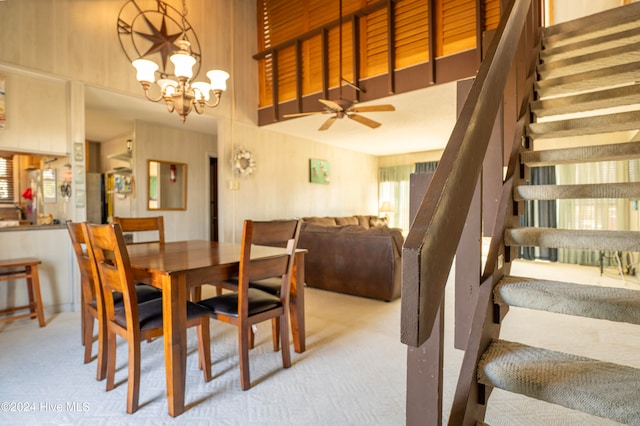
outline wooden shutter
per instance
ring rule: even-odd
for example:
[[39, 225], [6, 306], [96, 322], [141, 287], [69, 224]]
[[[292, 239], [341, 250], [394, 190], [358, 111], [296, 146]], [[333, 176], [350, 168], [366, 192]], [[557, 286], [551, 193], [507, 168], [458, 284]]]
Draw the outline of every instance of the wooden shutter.
[[13, 204], [15, 200], [14, 199], [14, 189], [13, 166], [13, 160], [12, 156], [0, 156], [0, 204]]

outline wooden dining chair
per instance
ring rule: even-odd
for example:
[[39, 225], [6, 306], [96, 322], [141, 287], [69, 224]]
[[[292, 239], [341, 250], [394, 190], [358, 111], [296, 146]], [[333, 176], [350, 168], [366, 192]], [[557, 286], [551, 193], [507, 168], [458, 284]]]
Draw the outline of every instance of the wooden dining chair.
[[[286, 247], [289, 240], [295, 238], [299, 231], [300, 225], [298, 220], [293, 219], [289, 220], [279, 220], [255, 222], [254, 224], [252, 244], [276, 247]], [[249, 287], [258, 289], [279, 297], [281, 292], [281, 277], [272, 277], [259, 280], [253, 280], [249, 282]], [[278, 318], [272, 319], [272, 338], [274, 351], [279, 350], [279, 333]], [[220, 288], [237, 291], [238, 281], [238, 277], [223, 281], [220, 285]], [[254, 333], [250, 329], [250, 348], [254, 347]], [[218, 294], [222, 294], [219, 290]]]
[[[100, 284], [94, 277], [98, 277], [95, 262], [90, 255], [87, 245], [86, 223], [76, 222], [68, 222], [67, 227], [80, 272], [81, 292], [81, 317], [82, 343], [85, 349], [84, 356], [84, 363], [90, 363], [92, 356], [92, 351], [94, 323], [97, 319], [98, 325], [98, 346], [96, 379], [100, 381], [106, 377], [106, 330], [104, 326], [104, 314], [103, 299]], [[143, 302], [161, 297], [161, 291], [141, 283], [136, 283], [135, 289], [137, 300]], [[122, 309], [122, 294], [114, 294], [115, 308], [118, 310]]]
[[[106, 225], [86, 224], [90, 253], [94, 257], [104, 298], [107, 357], [107, 390], [112, 390], [114, 386], [116, 353], [116, 334], [127, 340], [129, 346], [127, 406], [127, 413], [132, 413], [138, 410], [140, 374], [140, 344], [142, 340], [163, 336], [163, 326], [162, 299], [155, 299], [141, 303], [137, 301], [132, 271], [122, 231], [118, 223]], [[203, 370], [204, 381], [211, 380], [210, 338], [209, 331], [209, 312], [196, 304], [187, 301], [187, 327], [197, 326], [199, 342], [198, 360], [199, 368]], [[115, 309], [114, 291], [122, 294], [123, 309], [119, 310]]]
[[[264, 223], [245, 220], [243, 226], [238, 282], [237, 291], [223, 294], [200, 301], [200, 305], [206, 307], [210, 312], [212, 317], [220, 321], [236, 325], [238, 329], [238, 346], [241, 382], [242, 390], [251, 388], [249, 364], [250, 332], [252, 326], [261, 322], [273, 319], [277, 319], [275, 327], [279, 328], [283, 367], [288, 369], [291, 364], [288, 327], [289, 291], [301, 221], [295, 221], [295, 232], [287, 239], [286, 248], [281, 255], [252, 261], [250, 260], [254, 231], [259, 234]], [[249, 287], [249, 281], [280, 276], [280, 292], [277, 296], [258, 289]]]
[[146, 236], [151, 231], [157, 232], [157, 239], [145, 239], [144, 241], [128, 242], [128, 244], [136, 244], [153, 242], [157, 242], [161, 244], [165, 244], [164, 225], [163, 216], [157, 216], [153, 217], [142, 217], [138, 218], [128, 217], [113, 217], [113, 223], [119, 223], [123, 232], [127, 233], [132, 232], [140, 233], [144, 232]]

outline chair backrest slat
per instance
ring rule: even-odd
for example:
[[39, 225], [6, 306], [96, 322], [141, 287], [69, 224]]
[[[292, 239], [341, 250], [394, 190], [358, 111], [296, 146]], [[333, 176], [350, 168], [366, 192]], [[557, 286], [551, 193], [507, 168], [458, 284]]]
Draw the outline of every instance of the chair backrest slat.
[[157, 231], [158, 238], [154, 240], [147, 240], [139, 242], [133, 242], [129, 244], [133, 244], [153, 242], [157, 242], [161, 244], [165, 244], [164, 225], [163, 216], [157, 216], [153, 217], [141, 217], [137, 218], [125, 217], [113, 217], [113, 223], [119, 223], [123, 232], [142, 232]]
[[[249, 281], [277, 277], [282, 278], [280, 296], [282, 301], [288, 301], [295, 254], [301, 226], [301, 220], [291, 220], [267, 221], [257, 221], [245, 220], [243, 228], [242, 247], [238, 285], [240, 296], [247, 291]], [[250, 260], [251, 244], [279, 247], [286, 249], [282, 255], [265, 259]]]

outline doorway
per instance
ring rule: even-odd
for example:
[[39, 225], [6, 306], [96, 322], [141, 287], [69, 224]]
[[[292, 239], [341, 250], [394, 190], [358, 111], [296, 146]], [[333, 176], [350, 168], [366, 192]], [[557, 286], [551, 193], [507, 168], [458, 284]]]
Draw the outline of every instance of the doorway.
[[210, 156], [209, 165], [210, 180], [209, 184], [210, 190], [210, 241], [216, 242], [219, 241], [218, 228], [219, 223], [218, 216], [218, 159]]

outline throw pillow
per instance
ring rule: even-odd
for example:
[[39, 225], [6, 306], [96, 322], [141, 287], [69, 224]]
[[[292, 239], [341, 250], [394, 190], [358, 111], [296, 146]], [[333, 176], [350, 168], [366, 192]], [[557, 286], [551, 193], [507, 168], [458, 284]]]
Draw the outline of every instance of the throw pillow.
[[359, 225], [358, 219], [355, 217], [336, 217], [335, 220], [337, 224], [342, 226], [347, 225]]

